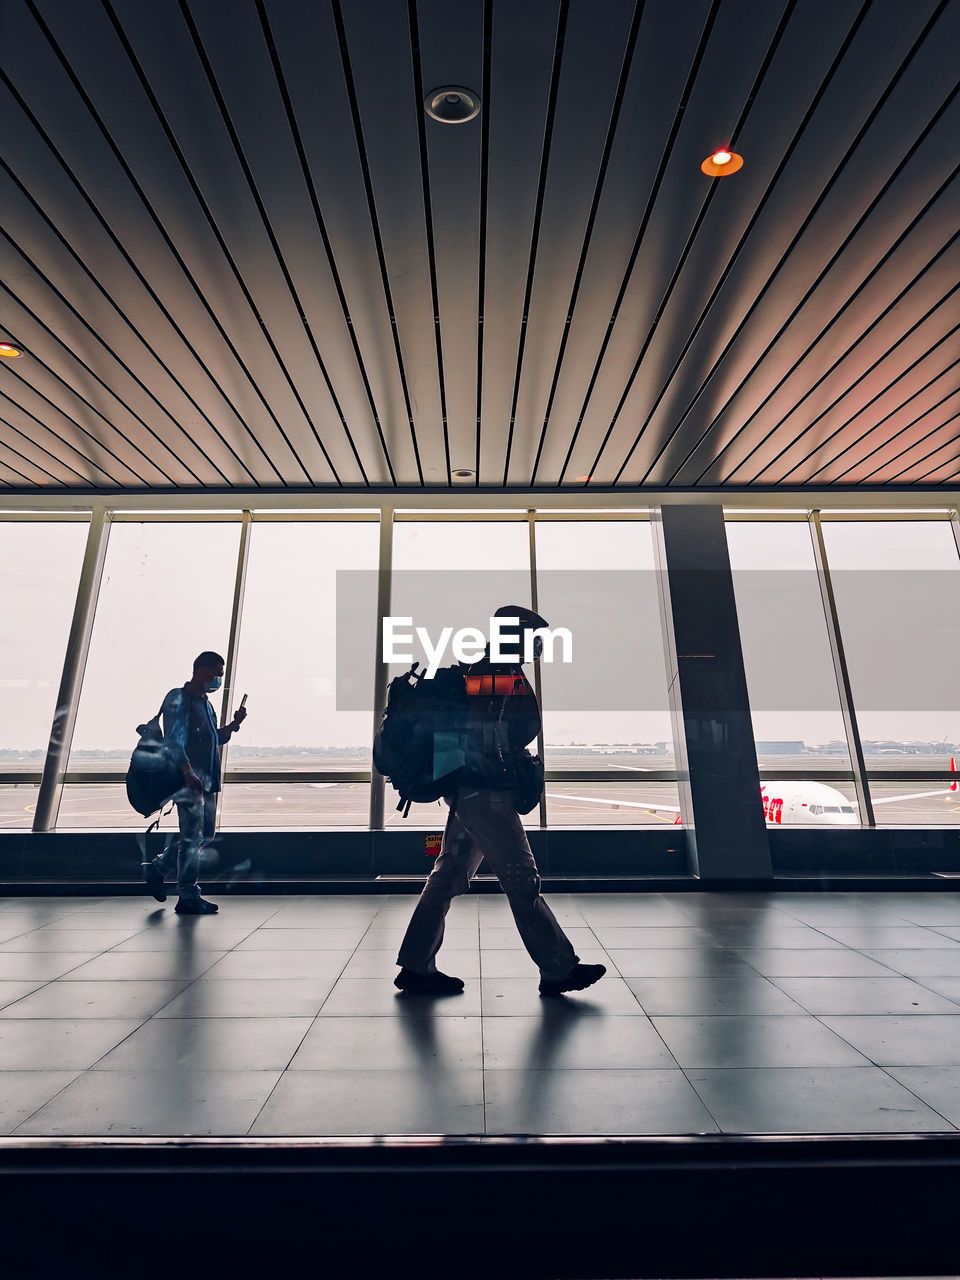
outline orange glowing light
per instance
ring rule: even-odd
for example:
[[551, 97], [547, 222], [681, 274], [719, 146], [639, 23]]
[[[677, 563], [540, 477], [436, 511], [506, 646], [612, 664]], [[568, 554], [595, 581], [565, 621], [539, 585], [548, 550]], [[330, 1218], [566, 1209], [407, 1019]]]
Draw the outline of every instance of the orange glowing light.
[[19, 358], [22, 354], [22, 350], [9, 343], [3, 342], [0, 345], [0, 357], [11, 358]]
[[743, 157], [725, 148], [720, 148], [702, 162], [700, 167], [702, 172], [708, 176], [715, 177], [727, 176], [738, 171], [743, 166]]

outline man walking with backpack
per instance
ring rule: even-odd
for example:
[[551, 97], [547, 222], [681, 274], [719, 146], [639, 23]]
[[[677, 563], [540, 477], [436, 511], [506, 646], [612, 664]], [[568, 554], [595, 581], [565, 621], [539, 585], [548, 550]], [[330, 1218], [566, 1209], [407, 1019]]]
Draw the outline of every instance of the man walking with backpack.
[[[180, 836], [177, 864], [179, 900], [175, 909], [179, 915], [201, 915], [217, 913], [218, 906], [201, 898], [198, 883], [201, 845], [209, 842], [214, 836], [218, 793], [221, 787], [220, 748], [240, 726], [247, 713], [243, 706], [237, 709], [231, 723], [220, 729], [207, 695], [221, 686], [225, 660], [217, 653], [205, 651], [195, 659], [191, 681], [167, 693], [162, 706], [164, 741], [174, 763], [183, 773], [184, 786], [174, 797], [177, 806]], [[165, 902], [164, 879], [171, 866], [169, 851], [165, 851], [152, 860], [142, 864], [145, 882], [156, 901]]]
[[[542, 650], [542, 641], [532, 633], [548, 625], [540, 615], [517, 605], [497, 609], [496, 618], [517, 618], [516, 629], [501, 628], [501, 635], [512, 640], [517, 657], [505, 663], [491, 661], [489, 644], [483, 658], [469, 667], [465, 675], [469, 707], [467, 715], [468, 763], [467, 781], [447, 798], [450, 808], [440, 852], [420, 896], [399, 951], [397, 963], [402, 967], [394, 985], [411, 994], [454, 994], [463, 990], [463, 980], [437, 971], [435, 958], [443, 939], [445, 917], [453, 897], [465, 892], [484, 857], [496, 875], [507, 897], [524, 946], [541, 971], [540, 992], [544, 997], [587, 988], [604, 976], [605, 965], [583, 965], [540, 892], [541, 879], [518, 813], [531, 810], [542, 792], [542, 772], [524, 748], [540, 733], [541, 719], [537, 697], [521, 671], [529, 635], [534, 661]], [[532, 791], [526, 798], [520, 796], [524, 788]]]

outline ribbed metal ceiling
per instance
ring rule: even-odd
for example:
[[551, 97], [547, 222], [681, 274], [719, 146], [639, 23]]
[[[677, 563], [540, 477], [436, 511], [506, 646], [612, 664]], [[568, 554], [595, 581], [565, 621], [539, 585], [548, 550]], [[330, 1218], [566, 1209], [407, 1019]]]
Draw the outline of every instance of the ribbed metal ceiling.
[[[671, 486], [947, 483], [960, 475], [960, 103], [958, 99], [959, 0], [353, 0], [1, 0], [0, 333], [26, 348], [24, 359], [0, 362], [0, 482], [4, 487], [195, 488], [425, 486]], [[439, 125], [421, 107], [427, 90], [456, 83], [481, 93], [482, 113], [464, 125]], [[699, 161], [725, 143], [746, 160], [736, 177], [707, 179]]]

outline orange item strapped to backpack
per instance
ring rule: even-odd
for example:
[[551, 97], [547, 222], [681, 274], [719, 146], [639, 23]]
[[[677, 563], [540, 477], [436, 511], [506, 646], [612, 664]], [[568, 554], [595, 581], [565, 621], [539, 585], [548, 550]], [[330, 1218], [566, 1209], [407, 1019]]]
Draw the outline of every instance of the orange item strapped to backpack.
[[489, 673], [472, 675], [468, 673], [465, 677], [466, 691], [469, 696], [525, 696], [531, 694], [531, 687], [523, 675], [514, 673], [500, 674]]

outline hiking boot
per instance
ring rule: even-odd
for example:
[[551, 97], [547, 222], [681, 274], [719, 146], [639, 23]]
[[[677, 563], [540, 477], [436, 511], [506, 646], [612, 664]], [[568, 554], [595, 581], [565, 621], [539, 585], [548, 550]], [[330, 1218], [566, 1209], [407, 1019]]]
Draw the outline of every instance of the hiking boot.
[[458, 994], [463, 991], [464, 985], [462, 979], [444, 974], [438, 971], [425, 975], [402, 967], [393, 984], [401, 990], [414, 995], [447, 995]]
[[219, 909], [218, 905], [201, 898], [184, 900], [180, 898], [175, 908], [175, 912], [180, 915], [207, 915], [217, 913]]
[[601, 964], [589, 965], [578, 962], [569, 975], [562, 979], [552, 981], [542, 980], [539, 985], [540, 996], [557, 996], [569, 991], [583, 990], [600, 980], [606, 971], [605, 966]]
[[167, 896], [164, 889], [164, 873], [153, 861], [147, 861], [141, 864], [144, 880], [147, 888], [157, 902], [165, 902]]

